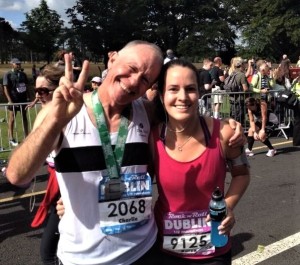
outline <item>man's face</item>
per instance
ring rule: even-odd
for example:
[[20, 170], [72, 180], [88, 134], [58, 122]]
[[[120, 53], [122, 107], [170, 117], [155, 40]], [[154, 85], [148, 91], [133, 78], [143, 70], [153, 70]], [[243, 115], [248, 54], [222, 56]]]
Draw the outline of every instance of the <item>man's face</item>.
[[146, 90], [150, 88], [155, 81], [161, 69], [162, 61], [156, 50], [150, 46], [141, 44], [124, 49], [119, 52], [114, 54], [111, 59], [110, 68], [104, 82], [110, 87], [109, 92], [117, 104], [123, 105], [129, 103], [145, 94]]
[[21, 64], [19, 63], [14, 63], [13, 65], [12, 63], [13, 69], [18, 70], [22, 69], [21, 68]]

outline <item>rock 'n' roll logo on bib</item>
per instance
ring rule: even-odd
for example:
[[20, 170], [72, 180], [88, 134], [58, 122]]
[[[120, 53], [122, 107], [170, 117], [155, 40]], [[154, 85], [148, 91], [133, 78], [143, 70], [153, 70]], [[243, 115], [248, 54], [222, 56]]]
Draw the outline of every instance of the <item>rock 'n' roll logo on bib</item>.
[[202, 211], [174, 212], [168, 212], [164, 217], [164, 227], [163, 248], [168, 251], [177, 253], [177, 254], [194, 256], [203, 255], [207, 255], [211, 254], [215, 252], [215, 247], [211, 244], [210, 233], [211, 229], [210, 224], [205, 221], [208, 213], [206, 209]]
[[106, 234], [114, 234], [123, 233], [127, 231], [135, 229], [147, 223], [151, 216], [152, 212], [152, 181], [150, 175], [143, 173], [125, 173], [127, 174], [122, 174], [120, 179], [111, 181], [108, 177], [103, 177], [99, 184], [99, 197], [98, 199], [99, 203], [100, 225], [102, 232]]

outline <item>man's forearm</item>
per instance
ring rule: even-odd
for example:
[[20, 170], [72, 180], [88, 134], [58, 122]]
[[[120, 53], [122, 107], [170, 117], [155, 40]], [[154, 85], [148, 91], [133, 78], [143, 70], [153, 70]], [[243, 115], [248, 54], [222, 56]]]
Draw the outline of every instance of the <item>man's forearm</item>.
[[19, 145], [17, 149], [13, 153], [9, 160], [9, 161], [6, 173], [8, 179], [12, 184], [19, 185], [25, 184], [31, 181], [45, 161], [47, 156], [53, 149], [61, 132], [61, 128], [57, 128], [54, 123], [49, 122], [49, 119], [45, 118], [43, 123], [38, 127], [26, 137], [23, 143]]

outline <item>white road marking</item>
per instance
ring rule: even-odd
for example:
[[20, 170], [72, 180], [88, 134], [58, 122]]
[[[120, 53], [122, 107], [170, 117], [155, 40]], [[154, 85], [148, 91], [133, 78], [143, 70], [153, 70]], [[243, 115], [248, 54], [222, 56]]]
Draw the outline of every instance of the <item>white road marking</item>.
[[[272, 143], [273, 146], [276, 146], [285, 145], [293, 142], [291, 141], [284, 141], [286, 142], [278, 143]], [[268, 147], [264, 145], [261, 146], [251, 148], [253, 149], [252, 150], [266, 149]]]
[[283, 252], [300, 244], [300, 232], [299, 232], [295, 234], [278, 241], [271, 244], [262, 248], [260, 245], [257, 250], [250, 253], [237, 259], [233, 260], [232, 265], [254, 265], [259, 263]]

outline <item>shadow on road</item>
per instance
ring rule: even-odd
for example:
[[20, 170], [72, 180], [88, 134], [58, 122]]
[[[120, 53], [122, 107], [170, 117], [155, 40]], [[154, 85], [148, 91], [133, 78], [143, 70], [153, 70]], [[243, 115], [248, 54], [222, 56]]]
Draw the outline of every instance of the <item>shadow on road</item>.
[[250, 240], [254, 235], [250, 233], [241, 233], [239, 234], [234, 235], [230, 238], [232, 238], [232, 255], [233, 257], [237, 255], [243, 251], [244, 249], [243, 243]]

